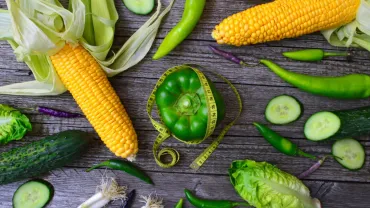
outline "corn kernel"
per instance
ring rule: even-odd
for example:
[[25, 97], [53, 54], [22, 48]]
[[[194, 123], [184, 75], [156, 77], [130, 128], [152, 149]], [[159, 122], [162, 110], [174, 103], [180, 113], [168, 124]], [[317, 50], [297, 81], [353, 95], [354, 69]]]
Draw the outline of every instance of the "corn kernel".
[[72, 47], [66, 44], [59, 52], [51, 57], [53, 65], [64, 84], [71, 93], [83, 112], [105, 144], [116, 155], [125, 158], [135, 156], [138, 150], [137, 145], [137, 137], [131, 121], [117, 95], [108, 80], [104, 72], [96, 61], [82, 46]]
[[276, 0], [272, 2], [256, 6], [228, 17], [215, 27], [212, 33], [212, 37], [220, 44], [241, 45], [260, 43], [268, 41], [275, 41], [287, 38], [291, 38], [310, 33], [340, 26], [348, 23], [355, 19], [358, 8], [361, 0], [348, 0], [344, 1], [332, 0], [307, 0], [303, 1], [297, 0]]

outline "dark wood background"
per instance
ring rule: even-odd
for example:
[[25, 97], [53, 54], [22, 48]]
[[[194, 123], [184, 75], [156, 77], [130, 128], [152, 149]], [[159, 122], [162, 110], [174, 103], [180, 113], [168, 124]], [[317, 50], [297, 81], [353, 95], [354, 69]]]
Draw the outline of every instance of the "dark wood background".
[[[307, 141], [303, 135], [303, 125], [308, 116], [317, 111], [324, 110], [337, 110], [369, 105], [369, 99], [344, 101], [315, 96], [302, 92], [282, 81], [265, 67], [242, 68], [211, 53], [207, 45], [215, 44], [210, 35], [213, 27], [226, 17], [241, 10], [268, 1], [256, 0], [242, 0], [208, 1], [202, 19], [190, 37], [179, 46], [168, 56], [158, 61], [152, 61], [151, 58], [167, 33], [180, 18], [183, 10], [184, 0], [177, 0], [171, 12], [164, 21], [153, 48], [142, 62], [129, 70], [110, 79], [130, 115], [138, 134], [140, 151], [136, 163], [152, 177], [157, 186], [147, 185], [132, 177], [118, 171], [106, 171], [108, 175], [116, 177], [120, 185], [128, 185], [130, 189], [136, 189], [139, 195], [146, 195], [155, 192], [164, 199], [165, 207], [171, 207], [183, 196], [184, 187], [193, 190], [197, 195], [207, 198], [240, 200], [230, 183], [227, 174], [227, 169], [233, 160], [244, 159], [251, 159], [259, 161], [267, 161], [292, 174], [298, 174], [311, 166], [313, 161], [303, 158], [288, 157], [278, 152], [261, 138], [252, 125], [254, 121], [266, 123], [263, 118], [265, 105], [272, 97], [283, 94], [293, 95], [303, 103], [305, 108], [303, 117], [298, 121], [286, 126], [270, 126], [285, 136], [289, 137], [307, 152], [318, 155], [324, 155], [331, 152], [331, 143], [315, 143]], [[190, 147], [172, 139], [164, 145], [175, 148], [181, 153], [181, 159], [177, 166], [170, 169], [163, 169], [157, 166], [152, 155], [152, 145], [157, 133], [152, 126], [147, 116], [145, 108], [147, 99], [158, 78], [166, 69], [186, 63], [198, 64], [209, 70], [221, 74], [230, 80], [240, 92], [244, 105], [242, 116], [229, 132], [220, 146], [197, 173], [188, 168], [190, 164], [213, 140], [209, 139], [202, 144]], [[55, 186], [56, 194], [49, 207], [61, 208], [75, 207], [93, 195], [105, 170], [101, 169], [89, 173], [83, 172], [86, 168], [98, 162], [114, 157], [97, 137], [88, 121], [83, 118], [75, 119], [62, 119], [41, 115], [35, 111], [26, 110], [25, 113], [30, 117], [34, 129], [22, 140], [0, 147], [0, 152], [38, 140], [45, 136], [69, 129], [79, 129], [90, 132], [94, 138], [94, 144], [82, 158], [61, 169], [55, 170], [42, 176]], [[272, 59], [282, 66], [290, 70], [307, 74], [332, 76], [354, 73], [369, 73], [370, 59], [369, 52], [353, 48], [353, 58], [350, 63], [344, 58], [332, 58], [316, 63], [305, 63], [290, 61], [281, 56], [281, 52], [305, 48], [320, 48], [330, 51], [343, 50], [347, 49], [331, 47], [320, 33], [316, 33], [298, 38], [238, 48], [225, 46], [221, 48], [231, 51], [248, 62], [254, 62], [262, 58]], [[324, 166], [304, 181], [311, 191], [313, 197], [319, 198], [325, 208], [350, 207], [365, 208], [370, 206], [370, 190], [369, 157], [365, 167], [359, 171], [348, 171], [330, 158]], [[68, 92], [58, 96], [33, 97], [1, 95], [1, 103], [8, 104], [18, 108], [27, 108], [40, 105], [79, 112], [80, 110]], [[34, 79], [29, 74], [29, 70], [25, 64], [17, 62], [10, 46], [5, 42], [0, 42], [0, 85], [24, 81]], [[115, 0], [120, 17], [117, 27], [114, 48], [121, 46], [148, 18], [131, 14], [119, 0]], [[237, 105], [227, 85], [217, 78], [210, 75], [216, 86], [225, 96], [227, 103], [227, 118], [222, 126], [237, 113]], [[23, 181], [0, 186], [0, 207], [11, 207], [11, 199], [15, 190]], [[366, 148], [369, 156], [369, 136], [358, 138]], [[108, 207], [119, 207], [120, 202], [114, 202]], [[0, 0], [0, 8], [6, 8], [5, 1]], [[142, 207], [137, 197], [134, 207]], [[168, 0], [162, 2], [167, 6]]]

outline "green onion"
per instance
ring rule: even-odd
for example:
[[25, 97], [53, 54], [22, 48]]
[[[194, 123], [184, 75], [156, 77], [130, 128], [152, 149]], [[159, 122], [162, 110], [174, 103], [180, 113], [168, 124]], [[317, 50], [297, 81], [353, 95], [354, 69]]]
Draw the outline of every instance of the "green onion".
[[142, 208], [164, 208], [163, 201], [163, 199], [159, 197], [155, 194], [151, 194], [148, 196], [140, 196], [141, 200], [139, 201], [145, 204]]
[[97, 188], [97, 192], [91, 197], [83, 203], [77, 207], [80, 208], [101, 208], [108, 204], [110, 201], [115, 200], [121, 200], [126, 199], [126, 193], [127, 187], [125, 186], [119, 186], [115, 179], [113, 178], [108, 178], [105, 174], [102, 178], [101, 183]]

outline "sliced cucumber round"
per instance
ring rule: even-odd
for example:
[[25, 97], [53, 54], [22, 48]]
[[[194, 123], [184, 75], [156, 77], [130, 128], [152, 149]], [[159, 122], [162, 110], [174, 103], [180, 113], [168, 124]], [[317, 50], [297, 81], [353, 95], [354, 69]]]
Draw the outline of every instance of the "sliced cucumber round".
[[268, 121], [274, 124], [286, 124], [294, 121], [297, 120], [300, 116], [302, 112], [301, 106], [297, 99], [287, 95], [282, 95], [274, 98], [269, 102], [265, 110], [265, 116]]
[[153, 9], [155, 5], [155, 0], [123, 0], [123, 2], [127, 8], [128, 9], [132, 12], [139, 15], [146, 15], [150, 13]]
[[44, 180], [40, 179], [34, 179], [36, 180], [31, 180], [23, 184], [18, 188], [14, 194], [12, 201], [13, 201], [13, 208], [41, 208], [46, 207], [46, 206], [51, 200], [54, 194], [54, 189], [52, 185], [48, 182]]
[[341, 125], [341, 121], [338, 116], [331, 112], [319, 112], [314, 114], [309, 118], [305, 124], [304, 131], [304, 133], [307, 139], [314, 141], [319, 141], [324, 140], [334, 135], [339, 129]]
[[337, 161], [339, 163], [345, 168], [351, 170], [358, 170], [362, 168], [365, 162], [365, 157], [366, 159], [364, 147], [361, 144], [361, 143], [356, 140], [351, 138], [346, 138], [348, 139], [342, 139], [335, 142], [332, 148], [332, 154], [336, 157], [334, 157]]

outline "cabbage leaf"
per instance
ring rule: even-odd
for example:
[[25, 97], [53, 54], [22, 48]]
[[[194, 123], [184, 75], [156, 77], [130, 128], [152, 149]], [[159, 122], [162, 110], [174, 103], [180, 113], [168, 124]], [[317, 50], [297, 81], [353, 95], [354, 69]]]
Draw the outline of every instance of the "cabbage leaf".
[[233, 162], [229, 171], [230, 180], [235, 189], [241, 197], [254, 207], [261, 208], [317, 208], [321, 207], [320, 201], [316, 199], [311, 198], [309, 189], [298, 179], [294, 176], [282, 171], [276, 167], [266, 162], [258, 162], [251, 160], [239, 160]]

